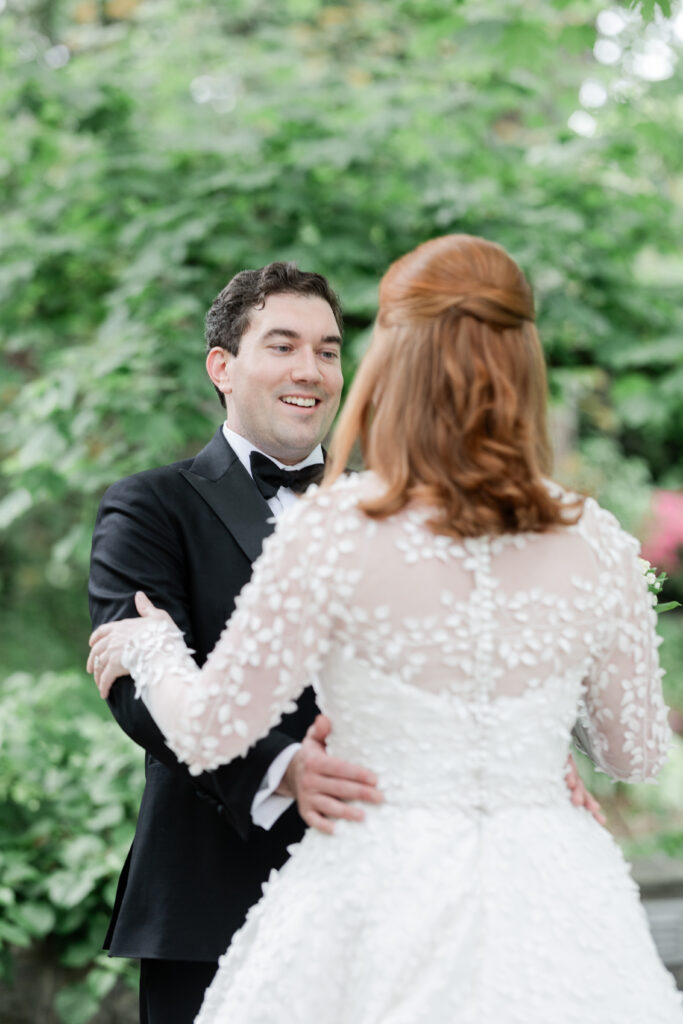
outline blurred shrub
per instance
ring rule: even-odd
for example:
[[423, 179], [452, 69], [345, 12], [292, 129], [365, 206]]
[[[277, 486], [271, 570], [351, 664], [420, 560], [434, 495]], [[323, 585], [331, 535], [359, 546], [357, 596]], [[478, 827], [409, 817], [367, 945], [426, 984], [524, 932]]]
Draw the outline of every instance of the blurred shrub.
[[641, 536], [650, 510], [652, 497], [652, 479], [650, 470], [645, 460], [638, 456], [628, 456], [624, 454], [615, 438], [607, 434], [600, 436], [590, 436], [578, 442], [576, 450], [563, 461], [559, 475], [565, 483], [593, 496], [606, 508], [614, 514], [624, 528], [637, 536]]
[[[76, 673], [32, 675], [17, 672], [0, 684], [0, 968], [5, 977], [11, 978], [11, 947], [47, 942], [59, 963], [73, 969], [80, 982], [59, 992], [58, 1009], [65, 1024], [82, 1024], [95, 1012], [100, 1000], [126, 968], [126, 961], [110, 960], [100, 952], [118, 876], [132, 838], [143, 781], [143, 761], [140, 750], [117, 728], [88, 678]], [[90, 968], [82, 980], [83, 968]]]

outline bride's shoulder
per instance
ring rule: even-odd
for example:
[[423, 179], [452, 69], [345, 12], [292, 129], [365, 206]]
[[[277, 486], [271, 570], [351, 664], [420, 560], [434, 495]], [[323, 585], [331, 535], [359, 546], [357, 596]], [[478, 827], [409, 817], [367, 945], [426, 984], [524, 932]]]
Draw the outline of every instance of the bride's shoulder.
[[[551, 496], [559, 500], [571, 518], [568, 527], [570, 533], [580, 535], [594, 548], [601, 558], [612, 562], [621, 552], [628, 550], [639, 551], [640, 546], [639, 541], [624, 529], [614, 514], [592, 497], [582, 495], [575, 491], [564, 487], [555, 481], [547, 480], [546, 485]], [[571, 522], [578, 509], [579, 517]]]
[[288, 509], [282, 520], [286, 518], [288, 526], [295, 524], [299, 527], [317, 522], [332, 515], [354, 513], [362, 515], [357, 506], [362, 500], [371, 496], [377, 486], [373, 479], [375, 474], [368, 472], [345, 473], [329, 485], [320, 485], [312, 484], [298, 502]]
[[368, 470], [357, 472], [348, 472], [341, 475], [329, 485], [313, 485], [306, 491], [305, 500], [323, 507], [330, 507], [349, 508], [380, 491], [380, 481], [374, 472]]

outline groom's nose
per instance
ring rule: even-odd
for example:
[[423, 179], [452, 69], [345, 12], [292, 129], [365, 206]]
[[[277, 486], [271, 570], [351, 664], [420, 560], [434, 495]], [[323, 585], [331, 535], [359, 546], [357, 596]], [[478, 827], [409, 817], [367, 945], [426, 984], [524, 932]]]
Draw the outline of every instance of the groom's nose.
[[311, 347], [307, 346], [301, 346], [297, 351], [291, 370], [292, 379], [296, 381], [319, 381], [322, 377], [321, 369], [319, 364], [317, 355]]

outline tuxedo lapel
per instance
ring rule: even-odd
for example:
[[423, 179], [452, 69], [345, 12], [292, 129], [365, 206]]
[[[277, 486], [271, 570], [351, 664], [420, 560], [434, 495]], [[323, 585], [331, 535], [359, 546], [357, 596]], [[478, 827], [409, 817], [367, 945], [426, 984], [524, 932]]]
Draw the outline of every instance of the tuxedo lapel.
[[263, 541], [273, 530], [273, 524], [267, 521], [273, 513], [226, 440], [220, 427], [211, 441], [196, 457], [190, 469], [180, 469], [181, 475], [206, 502], [233, 536], [251, 563], [260, 555]]

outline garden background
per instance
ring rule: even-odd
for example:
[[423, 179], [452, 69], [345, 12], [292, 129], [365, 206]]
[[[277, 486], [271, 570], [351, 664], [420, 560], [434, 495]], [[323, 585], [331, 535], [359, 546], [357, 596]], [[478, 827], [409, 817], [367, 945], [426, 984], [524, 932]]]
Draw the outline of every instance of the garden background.
[[[378, 279], [391, 260], [430, 236], [457, 230], [502, 242], [527, 272], [536, 291], [539, 325], [549, 364], [559, 477], [594, 494], [643, 540], [672, 578], [665, 598], [683, 595], [683, 460], [683, 15], [680, 5], [648, 2], [630, 9], [592, 0], [229, 0], [0, 0], [0, 100], [5, 121], [0, 149], [0, 397], [0, 964], [9, 979], [18, 950], [29, 948], [61, 966], [57, 1011], [67, 1024], [86, 1024], [124, 966], [99, 954], [117, 877], [131, 838], [142, 781], [142, 755], [116, 727], [84, 672], [88, 623], [86, 589], [90, 536], [99, 499], [108, 483], [129, 473], [197, 452], [221, 420], [221, 411], [203, 368], [203, 315], [214, 295], [238, 269], [286, 258], [327, 275], [342, 297], [346, 321], [345, 373], [349, 382], [370, 334]], [[657, 787], [616, 786], [591, 778], [628, 856], [659, 850], [683, 859], [683, 615], [674, 611], [661, 618], [667, 695], [678, 734], [670, 764]]]

